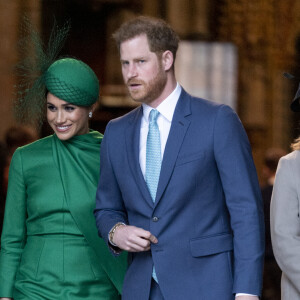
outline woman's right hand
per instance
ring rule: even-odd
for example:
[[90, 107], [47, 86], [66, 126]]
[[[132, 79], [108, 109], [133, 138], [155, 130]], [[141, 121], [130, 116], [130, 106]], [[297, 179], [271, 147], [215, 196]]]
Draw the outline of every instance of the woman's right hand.
[[0, 300], [13, 300], [13, 298], [1, 297]]

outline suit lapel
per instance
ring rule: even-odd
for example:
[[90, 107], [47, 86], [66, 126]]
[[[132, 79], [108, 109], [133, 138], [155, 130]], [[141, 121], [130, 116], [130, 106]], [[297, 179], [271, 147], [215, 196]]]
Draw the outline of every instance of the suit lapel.
[[190, 99], [188, 95], [183, 89], [175, 109], [169, 134], [163, 157], [162, 165], [158, 187], [156, 197], [155, 205], [157, 205], [162, 196], [167, 185], [172, 175], [177, 158], [180, 149], [184, 139], [185, 135], [190, 123], [191, 122], [187, 119], [185, 117], [191, 114], [190, 103]]
[[126, 140], [126, 148], [129, 165], [138, 187], [148, 203], [153, 208], [153, 202], [147, 186], [145, 181], [140, 167], [139, 158], [139, 151], [140, 133], [141, 119], [143, 115], [143, 110], [141, 105], [133, 115], [131, 120], [129, 121], [129, 125], [126, 129], [126, 134], [125, 132]]

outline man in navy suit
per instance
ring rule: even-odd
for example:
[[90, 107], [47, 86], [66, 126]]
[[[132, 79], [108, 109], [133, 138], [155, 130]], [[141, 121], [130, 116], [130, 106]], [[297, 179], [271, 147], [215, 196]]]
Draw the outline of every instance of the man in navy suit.
[[[119, 48], [123, 77], [131, 98], [142, 105], [120, 118], [111, 121], [107, 126], [101, 149], [101, 174], [97, 193], [95, 215], [100, 236], [104, 237], [115, 256], [123, 250], [131, 252], [131, 260], [124, 282], [122, 298], [128, 300], [164, 299], [169, 300], [234, 300], [256, 300], [261, 293], [264, 245], [264, 226], [261, 196], [250, 146], [241, 122], [231, 108], [191, 96], [177, 83], [174, 72], [174, 63], [179, 40], [172, 28], [162, 20], [146, 17], [138, 17], [122, 25], [114, 36]], [[153, 197], [147, 178], [148, 151], [149, 116], [154, 108], [158, 112], [157, 125], [161, 162], [157, 188]]]

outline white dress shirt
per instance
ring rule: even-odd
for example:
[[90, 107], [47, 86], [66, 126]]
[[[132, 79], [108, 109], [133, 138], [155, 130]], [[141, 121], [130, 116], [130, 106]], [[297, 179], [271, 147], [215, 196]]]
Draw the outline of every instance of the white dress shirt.
[[[174, 112], [182, 90], [181, 86], [177, 82], [177, 85], [173, 92], [158, 106], [156, 108], [160, 114], [158, 115], [157, 122], [159, 129], [160, 133], [161, 151], [161, 158], [163, 159], [164, 152], [166, 144], [170, 130]], [[144, 103], [143, 104], [143, 116], [141, 122], [140, 134], [139, 155], [139, 160], [142, 173], [145, 179], [146, 167], [146, 153], [147, 137], [149, 128], [149, 117], [150, 111], [154, 108]], [[255, 296], [252, 295], [241, 293], [236, 294], [236, 296], [240, 296], [244, 295]]]
[[[158, 106], [156, 108], [160, 113], [157, 118], [157, 122], [159, 129], [160, 133], [161, 151], [161, 157], [163, 160], [163, 156], [170, 129], [172, 120], [177, 103], [182, 90], [181, 86], [177, 82], [177, 85], [173, 92]], [[145, 179], [146, 165], [146, 148], [148, 131], [149, 121], [149, 116], [150, 112], [153, 108], [143, 103], [143, 116], [141, 121], [140, 136], [139, 160], [141, 169]]]

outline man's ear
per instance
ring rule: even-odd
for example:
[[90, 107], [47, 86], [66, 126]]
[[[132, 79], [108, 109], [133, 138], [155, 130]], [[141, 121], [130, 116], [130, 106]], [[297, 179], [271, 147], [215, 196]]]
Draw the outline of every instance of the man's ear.
[[165, 51], [162, 55], [162, 64], [165, 71], [167, 71], [171, 69], [173, 65], [174, 60], [173, 53], [169, 50]]

